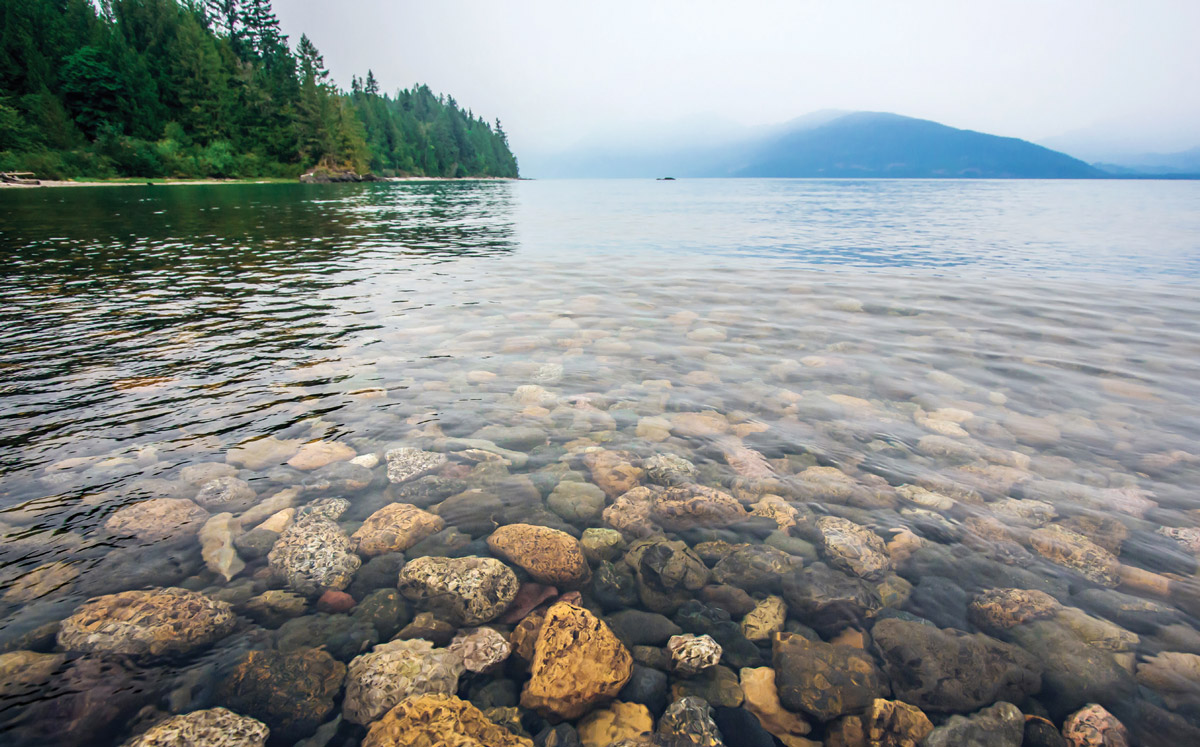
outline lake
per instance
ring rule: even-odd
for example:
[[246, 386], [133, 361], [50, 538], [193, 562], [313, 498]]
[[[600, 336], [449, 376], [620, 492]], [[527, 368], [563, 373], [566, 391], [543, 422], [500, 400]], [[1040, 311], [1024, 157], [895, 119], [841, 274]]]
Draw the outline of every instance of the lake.
[[[1135, 745], [1200, 743], [1200, 292], [1200, 182], [756, 180], [468, 181], [309, 186], [288, 184], [2, 190], [0, 211], [0, 738], [5, 744], [118, 745], [170, 715], [223, 706], [268, 725], [271, 744], [356, 745], [405, 694], [459, 693], [500, 725], [491, 742], [517, 744], [562, 721], [595, 736], [605, 723], [657, 722], [661, 734], [721, 734], [734, 746], [760, 732], [833, 744], [873, 718], [918, 741], [934, 726], [943, 744], [963, 744], [962, 720], [985, 707], [1028, 745], [1120, 719]], [[915, 723], [889, 721], [874, 699], [900, 700], [925, 712]]]

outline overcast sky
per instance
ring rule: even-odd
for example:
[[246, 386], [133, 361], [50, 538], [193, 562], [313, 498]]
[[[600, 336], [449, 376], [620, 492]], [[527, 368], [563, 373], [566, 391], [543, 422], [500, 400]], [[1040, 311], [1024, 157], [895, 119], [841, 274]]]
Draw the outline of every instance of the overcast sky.
[[1131, 150], [1178, 150], [1200, 144], [1200, 0], [969, 0], [687, 1], [505, 2], [446, 0], [275, 0], [276, 10], [294, 45], [303, 31], [317, 44], [337, 82], [348, 88], [351, 76], [372, 68], [386, 91], [424, 82], [490, 119], [501, 118], [517, 154], [554, 152], [577, 142], [624, 138], [631, 132], [660, 132], [676, 122], [711, 126], [772, 124], [820, 109], [879, 110], [938, 120], [949, 125], [1038, 140], [1085, 128], [1108, 138], [1125, 137]]

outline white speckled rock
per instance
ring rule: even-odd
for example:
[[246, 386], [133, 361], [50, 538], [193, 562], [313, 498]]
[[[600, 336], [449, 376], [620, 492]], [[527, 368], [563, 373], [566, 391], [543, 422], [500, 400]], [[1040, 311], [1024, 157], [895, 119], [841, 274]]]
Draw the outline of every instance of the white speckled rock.
[[124, 507], [112, 514], [105, 522], [105, 528], [114, 534], [130, 535], [147, 540], [158, 540], [195, 534], [208, 516], [208, 512], [191, 500], [176, 498], [156, 498]]
[[185, 745], [189, 747], [263, 747], [269, 735], [269, 728], [258, 720], [237, 714], [225, 708], [217, 707], [174, 716], [154, 726], [143, 734], [124, 743], [123, 747], [179, 747]]
[[494, 669], [507, 659], [511, 652], [511, 647], [506, 637], [492, 628], [482, 627], [458, 633], [447, 647], [460, 656], [464, 666], [469, 671], [479, 673], [487, 672]]
[[87, 602], [61, 623], [57, 639], [59, 646], [68, 651], [154, 656], [186, 653], [212, 643], [230, 633], [235, 625], [236, 619], [229, 604], [211, 599], [200, 593], [179, 588], [161, 588], [129, 591], [98, 597]]
[[876, 534], [868, 529], [848, 520], [838, 517], [826, 516], [818, 519], [818, 526], [822, 536], [825, 552], [830, 564], [864, 578], [877, 579], [891, 569], [891, 562], [884, 541]]
[[303, 594], [313, 594], [326, 589], [342, 590], [347, 587], [362, 561], [351, 549], [350, 540], [333, 521], [318, 515], [299, 521], [286, 529], [275, 543], [268, 555], [269, 567], [292, 589]]
[[509, 567], [497, 559], [468, 556], [461, 558], [425, 557], [416, 559], [406, 564], [399, 575], [398, 587], [403, 595], [434, 612], [465, 625], [478, 625], [494, 619], [504, 612], [515, 597], [519, 586], [518, 578]]
[[454, 694], [464, 667], [459, 653], [446, 648], [436, 649], [431, 642], [420, 639], [394, 641], [376, 646], [371, 652], [359, 656], [350, 662], [347, 673], [343, 715], [351, 722], [366, 725], [377, 719], [398, 703], [408, 697], [430, 693]]
[[387, 475], [390, 482], [395, 483], [402, 483], [428, 474], [438, 469], [448, 461], [445, 454], [425, 451], [410, 447], [401, 447], [387, 452], [385, 456], [387, 463]]
[[714, 666], [719, 662], [723, 652], [722, 648], [710, 635], [701, 635], [685, 634], [671, 636], [667, 645], [675, 671], [684, 675], [692, 675]]
[[222, 476], [209, 481], [203, 485], [195, 498], [195, 502], [207, 509], [238, 512], [246, 509], [255, 503], [256, 493], [247, 482], [232, 476]]

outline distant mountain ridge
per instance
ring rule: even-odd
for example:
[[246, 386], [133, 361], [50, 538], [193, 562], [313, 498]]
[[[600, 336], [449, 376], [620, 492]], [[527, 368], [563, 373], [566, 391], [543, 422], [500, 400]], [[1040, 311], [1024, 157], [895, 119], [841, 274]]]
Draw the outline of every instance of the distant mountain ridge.
[[658, 149], [649, 152], [607, 151], [602, 148], [576, 151], [546, 161], [530, 173], [542, 176], [650, 177], [668, 175], [694, 177], [786, 177], [997, 178], [1103, 178], [1110, 175], [1078, 159], [1027, 141], [949, 127], [940, 123], [883, 112], [848, 112], [824, 111], [729, 142], [670, 151]]

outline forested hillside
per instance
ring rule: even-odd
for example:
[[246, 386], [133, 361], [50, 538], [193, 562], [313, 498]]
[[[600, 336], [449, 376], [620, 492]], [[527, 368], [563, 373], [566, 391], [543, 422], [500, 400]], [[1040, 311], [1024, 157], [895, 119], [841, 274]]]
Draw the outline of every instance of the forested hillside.
[[346, 93], [333, 84], [320, 53], [306, 35], [292, 48], [267, 0], [100, 0], [0, 0], [0, 171], [32, 171], [42, 178], [85, 176], [187, 177], [294, 176], [316, 165], [387, 175], [517, 177], [517, 163], [498, 120], [492, 125], [422, 84], [388, 96], [370, 71]]

